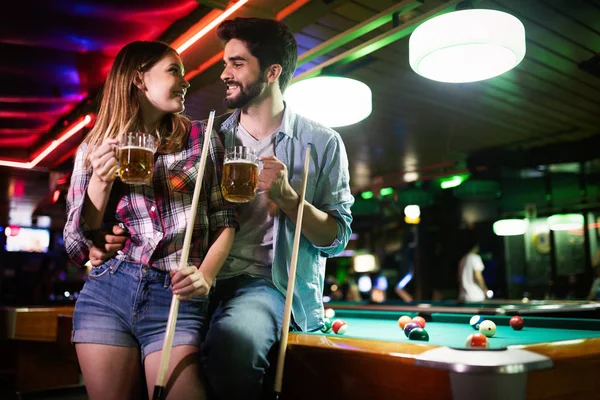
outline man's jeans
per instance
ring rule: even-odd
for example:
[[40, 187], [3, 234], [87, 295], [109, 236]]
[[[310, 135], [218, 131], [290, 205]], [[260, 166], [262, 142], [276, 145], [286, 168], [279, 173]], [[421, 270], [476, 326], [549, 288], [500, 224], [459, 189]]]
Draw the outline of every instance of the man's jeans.
[[273, 284], [261, 278], [253, 278], [245, 275], [218, 281], [210, 297], [210, 308], [213, 314], [203, 347], [203, 362], [210, 392], [213, 398], [230, 400], [241, 399], [247, 400], [259, 398], [263, 387], [263, 380], [270, 363], [269, 352], [280, 337], [285, 297]]

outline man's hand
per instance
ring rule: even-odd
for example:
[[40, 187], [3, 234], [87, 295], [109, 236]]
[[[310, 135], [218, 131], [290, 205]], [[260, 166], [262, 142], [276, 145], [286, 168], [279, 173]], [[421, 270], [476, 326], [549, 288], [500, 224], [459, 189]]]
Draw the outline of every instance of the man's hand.
[[93, 246], [89, 252], [89, 256], [92, 266], [98, 266], [102, 264], [107, 260], [115, 256], [117, 252], [123, 248], [128, 237], [125, 230], [118, 225], [114, 225], [112, 228], [112, 233], [100, 231], [93, 237]]
[[201, 271], [196, 267], [192, 265], [188, 266], [177, 270], [170, 271], [171, 280], [173, 293], [178, 295], [179, 300], [186, 300], [195, 297], [206, 297], [209, 293], [214, 279], [205, 278]]
[[264, 156], [260, 158], [263, 163], [263, 167], [258, 179], [258, 188], [263, 190], [268, 193], [269, 198], [282, 208], [298, 206], [299, 196], [290, 185], [288, 181], [288, 173], [286, 165], [273, 156]]

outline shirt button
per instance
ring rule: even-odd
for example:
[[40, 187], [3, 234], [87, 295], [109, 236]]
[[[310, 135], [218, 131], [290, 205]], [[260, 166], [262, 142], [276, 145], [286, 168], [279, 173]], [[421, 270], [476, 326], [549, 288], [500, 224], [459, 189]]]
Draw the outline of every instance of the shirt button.
[[154, 212], [156, 209], [155, 205], [154, 207], [153, 205], [150, 209], [151, 212]]

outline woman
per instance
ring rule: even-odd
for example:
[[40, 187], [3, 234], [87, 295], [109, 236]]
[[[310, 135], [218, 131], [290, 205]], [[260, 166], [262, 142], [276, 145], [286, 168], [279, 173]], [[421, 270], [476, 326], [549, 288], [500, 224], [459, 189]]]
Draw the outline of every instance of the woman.
[[[129, 235], [124, 247], [115, 257], [92, 269], [75, 307], [72, 336], [90, 399], [124, 399], [138, 396], [140, 369], [143, 364], [149, 393], [152, 393], [160, 360], [163, 340], [173, 292], [182, 299], [180, 306], [166, 383], [167, 399], [200, 399], [205, 397], [197, 362], [200, 343], [200, 329], [205, 322], [207, 295], [230, 249], [237, 223], [232, 209], [223, 199], [219, 188], [224, 149], [217, 136], [212, 135], [187, 266], [178, 269], [206, 126], [181, 115], [189, 83], [185, 80], [182, 62], [175, 50], [161, 42], [138, 42], [127, 44], [117, 55], [105, 84], [97, 121], [78, 150], [67, 200], [68, 216], [64, 234], [66, 249], [73, 261], [81, 265], [86, 261], [95, 232], [116, 222], [121, 224]], [[149, 184], [128, 185], [116, 178], [118, 137], [129, 132], [142, 132], [154, 135], [157, 142], [152, 179]]]

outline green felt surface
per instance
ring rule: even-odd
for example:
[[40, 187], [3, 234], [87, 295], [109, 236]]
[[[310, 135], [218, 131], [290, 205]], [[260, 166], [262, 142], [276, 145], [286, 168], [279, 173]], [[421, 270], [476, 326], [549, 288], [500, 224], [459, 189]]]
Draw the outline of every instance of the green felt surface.
[[[431, 339], [427, 342], [410, 341], [398, 325], [397, 320], [402, 315], [414, 316], [414, 313], [402, 313], [383, 311], [345, 310], [337, 310], [334, 319], [343, 319], [349, 325], [345, 336], [356, 338], [385, 341], [424, 343], [451, 347], [464, 348], [466, 339], [470, 334], [478, 332], [469, 325], [470, 315], [458, 314], [435, 313], [430, 315], [431, 321], [427, 322], [425, 329]], [[538, 317], [524, 317], [525, 327], [520, 331], [516, 331], [509, 326], [510, 317], [504, 316], [482, 316], [495, 322], [497, 327], [497, 332], [493, 337], [489, 338], [490, 348], [502, 348], [510, 346], [550, 342], [557, 342], [600, 337], [600, 320]], [[331, 332], [327, 335], [336, 335]]]

